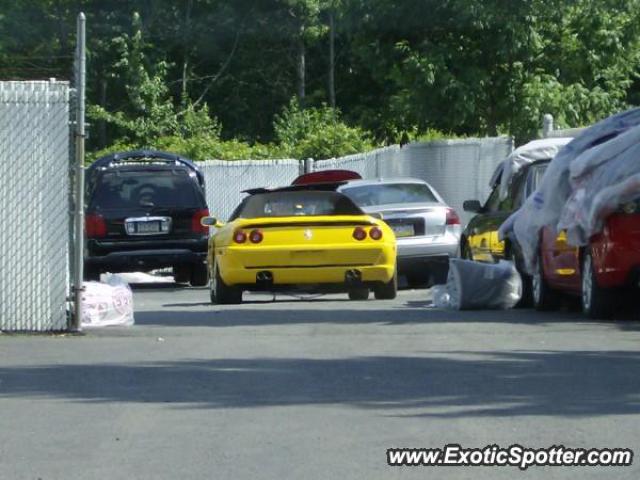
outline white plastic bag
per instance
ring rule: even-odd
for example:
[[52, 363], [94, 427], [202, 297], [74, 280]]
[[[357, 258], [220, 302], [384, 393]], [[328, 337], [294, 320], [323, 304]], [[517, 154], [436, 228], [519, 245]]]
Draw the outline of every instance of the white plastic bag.
[[433, 290], [433, 305], [439, 308], [448, 308], [460, 310], [479, 309], [506, 309], [513, 308], [518, 302], [522, 295], [522, 281], [520, 275], [512, 262], [504, 261], [494, 264], [477, 262], [455, 258], [450, 258], [449, 263], [449, 272], [446, 286]]
[[133, 297], [131, 289], [127, 283], [116, 275], [106, 275], [105, 283], [97, 282], [83, 282], [84, 290], [82, 296], [82, 315], [81, 324], [82, 328], [113, 326], [130, 326], [134, 324], [133, 305]]

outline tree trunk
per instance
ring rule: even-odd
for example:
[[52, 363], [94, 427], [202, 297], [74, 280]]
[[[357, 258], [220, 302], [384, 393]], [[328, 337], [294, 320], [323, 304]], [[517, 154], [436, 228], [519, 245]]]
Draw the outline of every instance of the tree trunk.
[[186, 5], [184, 25], [183, 36], [183, 63], [182, 68], [181, 91], [182, 101], [185, 102], [187, 97], [188, 79], [188, 62], [190, 38], [191, 20], [191, 15], [193, 4], [193, 0], [188, 0]]
[[335, 83], [335, 21], [334, 12], [331, 8], [329, 12], [329, 61], [328, 84], [328, 89], [329, 103], [332, 108], [336, 108]]
[[305, 98], [305, 55], [306, 53], [304, 39], [304, 25], [300, 26], [300, 31], [298, 41], [298, 98], [300, 106], [304, 108]]
[[[108, 110], [106, 105], [107, 101], [107, 80], [105, 74], [102, 73], [100, 83], [100, 106], [106, 110]], [[98, 127], [98, 141], [101, 148], [106, 148], [107, 144], [107, 132], [106, 123], [104, 120], [100, 120]]]

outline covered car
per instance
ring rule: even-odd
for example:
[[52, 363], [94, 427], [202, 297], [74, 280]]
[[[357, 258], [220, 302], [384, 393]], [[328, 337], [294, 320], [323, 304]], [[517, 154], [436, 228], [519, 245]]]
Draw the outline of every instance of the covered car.
[[611, 117], [585, 130], [562, 150], [550, 164], [543, 180], [530, 200], [501, 227], [501, 234], [514, 233], [527, 252], [529, 265], [533, 272], [534, 303], [540, 310], [556, 307], [560, 291], [581, 296], [583, 311], [591, 317], [611, 316], [620, 296], [628, 287], [637, 288], [640, 265], [640, 214], [637, 209], [640, 196], [640, 165], [637, 160], [640, 153], [640, 109], [634, 109]]
[[563, 146], [570, 142], [571, 138], [537, 139], [517, 148], [503, 161], [498, 165], [491, 179], [491, 192], [483, 205], [477, 200], [466, 200], [463, 205], [465, 211], [476, 213], [466, 226], [461, 237], [461, 256], [466, 259], [494, 263], [503, 259], [512, 260], [523, 278], [523, 287], [522, 306], [530, 305], [531, 277], [526, 272], [519, 244], [515, 238], [511, 237], [501, 240], [498, 233], [500, 225], [515, 211], [522, 206], [524, 202], [535, 190], [540, 182], [549, 163]]

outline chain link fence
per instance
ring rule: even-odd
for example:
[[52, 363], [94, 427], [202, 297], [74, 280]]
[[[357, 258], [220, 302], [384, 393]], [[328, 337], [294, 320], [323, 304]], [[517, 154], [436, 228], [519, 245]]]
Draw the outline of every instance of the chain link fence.
[[313, 168], [315, 171], [340, 168], [356, 171], [366, 179], [376, 178], [411, 177], [422, 179], [428, 182], [439, 192], [446, 202], [458, 212], [465, 225], [473, 215], [462, 210], [463, 200], [472, 199], [485, 200], [490, 191], [489, 182], [496, 167], [513, 149], [512, 139], [508, 137], [452, 140], [444, 140], [387, 147], [370, 152], [335, 159], [316, 161]]
[[68, 82], [0, 82], [0, 156], [2, 167], [0, 171], [0, 331], [57, 331], [67, 329], [67, 299], [69, 287], [69, 120], [69, 101], [70, 91]]
[[[485, 200], [490, 191], [489, 182], [496, 167], [513, 149], [512, 139], [508, 137], [474, 139], [444, 140], [381, 148], [370, 152], [308, 163], [311, 171], [334, 169], [346, 169], [356, 171], [365, 179], [384, 177], [412, 177], [422, 179], [430, 183], [459, 214], [464, 224], [473, 216], [462, 210], [462, 203], [468, 199]], [[222, 161], [212, 160], [200, 164], [205, 177], [207, 188], [207, 201], [212, 215], [226, 220], [244, 196], [242, 191], [251, 188], [289, 185], [304, 169], [304, 162], [295, 160], [247, 161]]]
[[205, 177], [207, 203], [212, 216], [226, 221], [245, 195], [242, 191], [253, 188], [282, 186], [290, 184], [303, 170], [303, 162], [296, 160], [267, 160], [245, 161], [227, 161], [211, 160], [198, 164]]

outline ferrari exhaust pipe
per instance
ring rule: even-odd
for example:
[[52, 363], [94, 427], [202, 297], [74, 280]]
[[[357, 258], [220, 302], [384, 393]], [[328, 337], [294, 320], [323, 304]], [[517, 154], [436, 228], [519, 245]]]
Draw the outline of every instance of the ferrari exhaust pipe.
[[345, 283], [352, 285], [361, 283], [362, 279], [362, 276], [360, 271], [355, 269], [350, 269], [345, 272]]
[[256, 274], [256, 281], [258, 284], [265, 285], [269, 285], [273, 283], [273, 276], [272, 272], [268, 271], [261, 271]]

